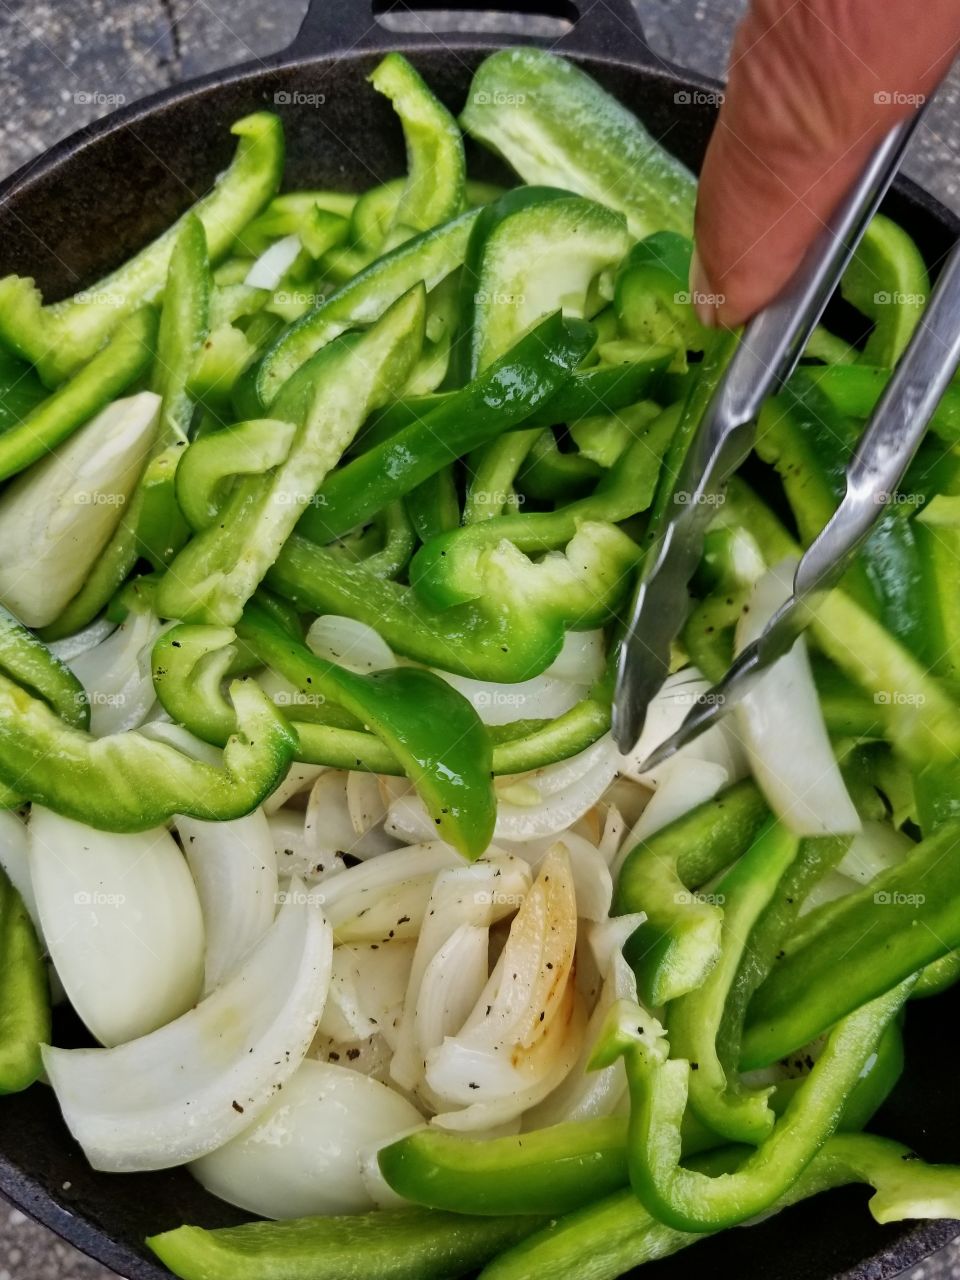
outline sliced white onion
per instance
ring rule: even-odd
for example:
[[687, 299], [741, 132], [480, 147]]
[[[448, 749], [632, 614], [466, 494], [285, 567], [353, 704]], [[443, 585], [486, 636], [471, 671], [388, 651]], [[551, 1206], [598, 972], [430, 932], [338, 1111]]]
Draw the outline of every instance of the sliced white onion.
[[614, 874], [618, 873], [628, 855], [639, 843], [716, 795], [731, 781], [726, 767], [717, 763], [695, 759], [680, 760], [676, 758], [664, 764], [658, 788], [623, 842], [614, 864]]
[[302, 246], [299, 236], [292, 234], [275, 241], [257, 258], [250, 268], [243, 282], [247, 287], [274, 291], [279, 285], [300, 253]]
[[633, 750], [621, 758], [621, 770], [626, 776], [651, 788], [660, 787], [669, 766], [688, 761], [706, 761], [724, 766], [731, 782], [747, 774], [747, 764], [745, 754], [739, 742], [735, 725], [726, 718], [682, 748], [668, 761], [654, 769], [641, 772], [641, 766], [648, 756], [678, 729], [689, 712], [703, 699], [710, 696], [711, 686], [696, 667], [688, 666], [668, 676], [648, 707], [642, 734]]
[[548, 669], [549, 674], [555, 678], [579, 685], [589, 686], [600, 680], [603, 674], [606, 660], [603, 630], [567, 631], [560, 653]]
[[337, 1065], [306, 1059], [254, 1125], [222, 1147], [190, 1165], [192, 1173], [205, 1188], [220, 1198], [260, 1217], [287, 1219], [329, 1214], [358, 1214], [375, 1207], [362, 1175], [361, 1156], [372, 1147], [379, 1147], [422, 1124], [422, 1118], [412, 1104], [386, 1085]]
[[547, 854], [541, 871], [513, 921], [504, 949], [483, 992], [460, 1031], [427, 1054], [425, 1078], [431, 1093], [446, 1106], [463, 1108], [462, 1112], [444, 1111], [434, 1121], [448, 1128], [477, 1129], [508, 1122], [553, 1091], [571, 1068], [579, 1055], [583, 1013], [572, 978], [576, 940], [576, 906], [572, 872], [566, 850], [559, 845]]
[[864, 821], [862, 829], [853, 839], [846, 853], [837, 865], [836, 870], [843, 875], [860, 884], [867, 884], [882, 872], [900, 864], [915, 847], [914, 842], [902, 832], [895, 829], [887, 822]]
[[115, 629], [116, 624], [103, 615], [82, 630], [72, 635], [48, 644], [50, 651], [63, 662], [68, 662], [103, 642]]
[[287, 804], [291, 799], [312, 786], [314, 782], [325, 770], [326, 766], [295, 762], [290, 768], [284, 780], [263, 803], [263, 807], [268, 816]]
[[519, 777], [498, 787], [498, 809], [494, 838], [513, 841], [524, 841], [557, 834], [570, 827], [598, 802], [616, 775], [619, 764], [619, 755], [610, 737], [606, 735], [584, 751], [569, 759]]
[[397, 842], [393, 835], [378, 827], [372, 827], [360, 834], [356, 830], [348, 797], [348, 773], [329, 769], [318, 777], [312, 787], [307, 807], [304, 834], [306, 852], [313, 865], [321, 865], [328, 869], [342, 865], [344, 855], [362, 859], [375, 856], [396, 848]]
[[460, 854], [451, 846], [439, 840], [389, 852], [322, 881], [318, 887], [322, 891], [324, 911], [340, 942], [375, 942], [416, 937], [420, 931], [435, 876], [442, 869], [464, 865]]
[[[838, 835], [859, 832], [860, 820], [840, 773], [826, 728], [810, 666], [804, 637], [800, 636], [789, 653], [776, 662], [736, 708], [736, 714], [753, 773], [773, 812], [790, 830], [800, 835]], [[794, 562], [787, 561], [768, 572], [755, 587], [749, 611], [742, 616], [735, 633], [738, 652], [754, 640], [792, 591]]]
[[211, 744], [204, 742], [182, 726], [173, 723], [163, 715], [153, 715], [149, 721], [140, 727], [138, 731], [141, 735], [171, 746], [194, 759], [216, 766], [222, 765], [222, 752]]
[[308, 847], [305, 832], [305, 810], [283, 808], [270, 815], [267, 819], [274, 847], [278, 875], [283, 878], [299, 877], [310, 885], [332, 869], [325, 864], [314, 860]]
[[341, 1042], [352, 1042], [366, 1039], [375, 1034], [383, 1034], [388, 1044], [395, 1043], [396, 1029], [393, 1022], [399, 1019], [416, 945], [410, 940], [378, 944], [343, 944], [334, 949], [330, 991], [319, 1029], [320, 1034]]
[[462, 923], [437, 950], [425, 968], [416, 998], [414, 1017], [413, 1038], [415, 1050], [420, 1054], [413, 1073], [419, 1085], [428, 1051], [439, 1046], [447, 1036], [453, 1035], [464, 1023], [480, 996], [488, 980], [489, 948], [489, 928]]
[[348, 617], [336, 615], [323, 615], [315, 620], [307, 632], [306, 644], [316, 656], [335, 663], [355, 672], [364, 673], [392, 668], [397, 665], [392, 651], [376, 630], [368, 625]]
[[292, 719], [298, 719], [298, 707], [314, 708], [325, 704], [326, 700], [324, 695], [317, 693], [307, 693], [278, 673], [265, 668], [256, 675], [257, 682], [270, 699]]
[[382, 827], [387, 815], [387, 799], [377, 775], [360, 771], [353, 771], [348, 774], [346, 789], [347, 806], [353, 829], [357, 835], [363, 835], [378, 827]]
[[799, 915], [801, 918], [819, 906], [849, 895], [860, 887], [859, 883], [835, 869], [831, 869], [816, 882], [803, 902]]
[[208, 822], [177, 815], [175, 822], [198, 892], [204, 921], [206, 938], [203, 993], [208, 994], [228, 979], [270, 926], [276, 913], [278, 888], [276, 861], [269, 827], [264, 813], [259, 809], [233, 821]]
[[560, 655], [541, 675], [516, 683], [490, 682], [468, 678], [437, 669], [436, 674], [459, 692], [472, 704], [481, 720], [487, 725], [504, 725], [516, 720], [533, 719], [552, 719], [564, 714], [585, 697], [589, 688], [602, 674], [604, 658], [602, 631], [584, 633], [568, 632]]
[[646, 920], [646, 912], [637, 912], [609, 918], [604, 921], [590, 924], [587, 928], [587, 941], [598, 971], [605, 975], [610, 969], [616, 955], [621, 952], [627, 941]]
[[607, 806], [601, 838], [598, 848], [607, 865], [612, 866], [627, 831], [626, 823], [623, 815], [614, 803], [610, 802]]
[[332, 947], [331, 933], [320, 912], [295, 895], [282, 907], [273, 925], [235, 976], [195, 1008], [155, 1032], [115, 1048], [67, 1050], [45, 1046], [42, 1059], [69, 1128], [95, 1169], [119, 1173], [166, 1168], [193, 1160], [224, 1145], [257, 1120], [303, 1060], [321, 1017], [329, 983]]
[[388, 1041], [381, 1035], [370, 1036], [363, 1040], [350, 1042], [318, 1034], [309, 1052], [309, 1057], [324, 1062], [331, 1062], [364, 1076], [390, 1084], [389, 1071], [391, 1052]]
[[191, 1008], [199, 994], [202, 981], [204, 934], [199, 901], [189, 870], [171, 835], [163, 828], [132, 834], [103, 833], [34, 804], [28, 825], [31, 877], [44, 936], [56, 969], [78, 1014], [98, 1041], [111, 1046], [150, 1032]]
[[589, 1071], [586, 1066], [603, 1031], [609, 1010], [618, 999], [627, 999], [635, 1003], [638, 999], [636, 977], [622, 954], [615, 953], [605, 974], [600, 996], [588, 1021], [579, 1058], [560, 1086], [523, 1116], [523, 1129], [530, 1130], [559, 1123], [597, 1118], [613, 1114], [628, 1089], [623, 1060], [597, 1071]]
[[42, 938], [42, 929], [30, 872], [29, 841], [26, 824], [14, 811], [0, 810], [0, 866], [20, 896], [38, 934]]
[[518, 910], [530, 888], [531, 878], [528, 867], [518, 859], [506, 855], [441, 871], [432, 887], [409, 978], [391, 1071], [392, 1078], [405, 1089], [416, 1089], [422, 1075], [424, 1058], [428, 1050], [437, 1046], [440, 1042], [425, 1043], [419, 1038], [426, 1034], [426, 1025], [417, 1026], [420, 990], [425, 971], [437, 953], [461, 925], [487, 926]]
[[111, 403], [61, 445], [16, 477], [3, 492], [0, 508], [0, 546], [4, 547], [0, 570], [0, 601], [28, 626], [41, 627], [53, 621], [82, 586], [121, 517], [140, 474], [157, 427], [162, 398], [146, 391]]
[[124, 622], [100, 643], [69, 661], [69, 665], [87, 692], [91, 708], [90, 730], [97, 737], [128, 731], [141, 725], [157, 700], [151, 670], [151, 652], [155, 639], [166, 628], [148, 609], [130, 610]]

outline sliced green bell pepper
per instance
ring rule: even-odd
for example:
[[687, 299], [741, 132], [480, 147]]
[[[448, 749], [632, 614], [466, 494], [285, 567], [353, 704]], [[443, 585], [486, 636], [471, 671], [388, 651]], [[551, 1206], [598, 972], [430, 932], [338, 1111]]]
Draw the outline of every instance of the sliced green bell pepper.
[[813, 1039], [838, 1019], [960, 945], [960, 873], [952, 853], [960, 833], [960, 823], [953, 821], [943, 825], [900, 862], [851, 894], [814, 910], [784, 945], [784, 953], [749, 1004], [741, 1061], [745, 1069], [770, 1063]]
[[687, 350], [704, 351], [709, 335], [699, 322], [689, 294], [690, 266], [693, 246], [690, 238], [671, 231], [659, 231], [635, 244], [622, 262], [616, 277], [614, 303], [620, 326], [628, 338], [639, 342], [677, 347], [684, 359]]
[[[10, 275], [0, 282], [0, 341], [36, 365], [46, 385], [57, 385], [89, 360], [122, 320], [158, 295], [166, 279], [169, 260], [182, 226], [182, 219], [114, 272], [86, 290], [64, 301], [44, 306], [32, 281]], [[236, 235], [276, 192], [281, 179], [284, 160], [283, 130], [278, 116], [260, 111], [235, 122], [230, 131], [240, 139], [233, 161], [214, 186], [191, 210], [205, 228], [211, 260], [217, 261], [227, 253]]]
[[613, 525], [586, 521], [569, 542], [564, 554], [533, 563], [507, 541], [484, 551], [480, 573], [481, 593], [477, 601], [445, 609], [430, 608], [411, 588], [380, 579], [361, 564], [346, 563], [328, 548], [322, 548], [294, 534], [267, 575], [267, 585], [302, 609], [350, 616], [377, 629], [393, 650], [430, 666], [480, 679], [518, 682], [544, 671], [558, 655], [566, 629], [589, 629], [607, 622], [629, 588], [629, 575], [639, 556], [635, 544]]
[[165, 823], [175, 812], [210, 820], [227, 820], [250, 812], [276, 786], [295, 757], [297, 741], [278, 711], [253, 682], [235, 681], [230, 690], [236, 713], [236, 732], [225, 744], [222, 768], [192, 760], [168, 746], [132, 732], [95, 738], [61, 720], [46, 704], [0, 674], [0, 780], [29, 799], [96, 828], [117, 831], [143, 830]]
[[464, 209], [466, 168], [462, 136], [455, 120], [429, 89], [419, 74], [401, 54], [389, 53], [368, 77], [375, 89], [389, 98], [403, 125], [407, 152], [408, 174], [397, 201], [386, 238], [389, 247], [392, 236], [426, 231], [457, 216]]
[[32, 366], [12, 352], [0, 347], [0, 434], [16, 425], [42, 402], [48, 393]]
[[912, 239], [899, 225], [883, 215], [877, 214], [872, 219], [841, 279], [841, 292], [844, 298], [874, 323], [860, 358], [867, 364], [892, 368], [900, 357], [921, 318], [930, 288], [929, 278], [923, 258]]
[[466, 452], [514, 426], [556, 393], [589, 349], [592, 337], [589, 325], [564, 320], [558, 312], [541, 323], [461, 391], [424, 418], [408, 426], [331, 474], [320, 488], [313, 505], [300, 519], [299, 532], [316, 541], [327, 542], [363, 523], [387, 503], [406, 494]]
[[476, 212], [470, 210], [442, 226], [422, 233], [380, 258], [282, 332], [261, 358], [238, 379], [234, 395], [235, 409], [239, 418], [261, 417], [273, 404], [284, 383], [312, 356], [347, 329], [377, 321], [391, 305], [419, 283], [430, 289], [461, 265]]
[[[839, 414], [864, 419], [871, 415], [890, 378], [891, 370], [882, 366], [852, 365], [831, 365], [824, 368], [805, 368], [796, 375], [802, 382], [814, 385], [824, 394]], [[940, 401], [930, 421], [930, 432], [949, 445], [956, 444], [960, 439], [960, 387], [951, 384]]]
[[656, 1008], [697, 988], [717, 963], [720, 952], [723, 914], [718, 904], [695, 891], [731, 864], [752, 845], [769, 815], [764, 799], [753, 782], [743, 780], [663, 828], [631, 851], [622, 866], [616, 887], [613, 912], [620, 915], [643, 911], [647, 916], [624, 950], [636, 973], [641, 999]]
[[10, 1094], [25, 1089], [39, 1077], [42, 1069], [40, 1046], [51, 1041], [51, 1017], [48, 978], [42, 949], [29, 916], [19, 895], [4, 872], [0, 871], [0, 1094]]
[[489, 1259], [543, 1224], [543, 1218], [483, 1218], [402, 1208], [355, 1215], [308, 1218], [282, 1222], [257, 1222], [213, 1231], [189, 1225], [148, 1238], [147, 1244], [168, 1268], [183, 1280], [443, 1280], [472, 1273]]
[[606, 1036], [594, 1056], [596, 1066], [605, 1066], [621, 1056], [625, 1059], [631, 1102], [628, 1155], [632, 1188], [647, 1210], [663, 1223], [680, 1231], [705, 1232], [736, 1225], [765, 1211], [786, 1194], [836, 1128], [843, 1107], [890, 1021], [897, 1016], [909, 993], [909, 980], [847, 1016], [831, 1030], [824, 1050], [791, 1099], [769, 1136], [735, 1171], [712, 1177], [681, 1165], [680, 1125], [687, 1100], [691, 1063], [682, 1059], [667, 1059], [663, 1045], [650, 1038], [649, 1016], [627, 1002], [614, 1007]]
[[424, 298], [421, 286], [396, 302], [369, 331], [343, 337], [325, 348], [293, 379], [276, 403], [276, 415], [299, 426], [285, 460], [270, 473], [245, 477], [233, 489], [216, 523], [195, 536], [175, 559], [158, 591], [157, 608], [166, 617], [217, 624], [234, 622], [272, 564], [329, 470], [335, 465], [369, 411], [397, 393], [419, 353], [422, 336]]
[[800, 839], [772, 820], [767, 823], [733, 868], [720, 879], [713, 896], [722, 909], [719, 959], [700, 986], [667, 1005], [666, 1024], [672, 1054], [696, 1064], [689, 1081], [689, 1103], [697, 1118], [727, 1140], [757, 1144], [767, 1137], [775, 1121], [769, 1102], [770, 1088], [748, 1088], [723, 1066], [717, 1044], [729, 993], [734, 985], [742, 958], [749, 947], [750, 932], [771, 900], [780, 880], [798, 853]]
[[7, 610], [0, 606], [0, 670], [13, 680], [45, 700], [66, 723], [78, 729], [88, 729], [90, 717], [89, 701], [84, 687], [70, 669], [62, 662], [29, 630], [17, 621]]
[[0, 434], [0, 481], [16, 474], [60, 444], [138, 379], [150, 365], [157, 325], [155, 311], [145, 307], [125, 320], [118, 321], [117, 329], [106, 347], [95, 355], [71, 379], [42, 401], [15, 425]]
[[[548, 1276], [553, 1280], [617, 1280], [642, 1265], [668, 1256], [704, 1238], [702, 1233], [685, 1232], [659, 1222], [628, 1189], [553, 1221], [492, 1260], [481, 1273], [481, 1280], [528, 1280], [532, 1276]], [[770, 1206], [773, 1213], [826, 1190], [854, 1183], [866, 1183], [876, 1188], [868, 1207], [879, 1222], [958, 1215], [960, 1211], [960, 1171], [954, 1166], [925, 1164], [901, 1144], [871, 1135], [847, 1134], [831, 1136], [793, 1185]], [[729, 1148], [693, 1159], [692, 1168], [703, 1177], [731, 1177], [745, 1155], [744, 1148]]]
[[468, 134], [505, 158], [527, 183], [556, 185], [620, 210], [626, 217], [633, 237], [637, 239], [665, 229], [691, 235], [696, 186], [693, 174], [661, 147], [634, 115], [570, 60], [533, 48], [515, 48], [495, 52], [480, 65], [473, 79], [460, 121]]
[[500, 516], [442, 535], [420, 549], [411, 564], [410, 578], [419, 596], [434, 607], [443, 609], [482, 597], [485, 559], [495, 548], [507, 541], [523, 552], [549, 551], [566, 544], [587, 521], [603, 521], [616, 524], [647, 509], [655, 491], [661, 458], [676, 428], [678, 409], [674, 406], [660, 413], [602, 477], [592, 494], [548, 512], [520, 513]]

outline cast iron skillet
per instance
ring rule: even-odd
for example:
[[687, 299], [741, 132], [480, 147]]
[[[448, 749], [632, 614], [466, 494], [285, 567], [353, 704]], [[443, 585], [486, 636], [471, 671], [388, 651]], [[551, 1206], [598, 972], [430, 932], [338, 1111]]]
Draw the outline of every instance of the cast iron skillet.
[[[407, 51], [432, 86], [455, 111], [463, 104], [473, 68], [499, 43], [537, 43], [515, 16], [508, 35], [390, 34], [371, 17], [369, 0], [314, 0], [294, 44], [279, 54], [158, 93], [76, 133], [0, 185], [0, 275], [12, 271], [34, 276], [50, 301], [92, 283], [168, 225], [226, 165], [234, 147], [227, 126], [246, 112], [268, 106], [283, 117], [288, 144], [287, 185], [360, 189], [403, 172], [402, 136], [390, 106], [363, 81], [384, 50]], [[0, 1189], [20, 1207], [129, 1280], [159, 1280], [168, 1274], [144, 1248], [144, 1236], [188, 1222], [214, 1227], [242, 1221], [243, 1215], [208, 1196], [183, 1172], [114, 1176], [93, 1173], [66, 1131], [50, 1090], [37, 1084], [25, 1094], [0, 1100]], [[868, 1216], [862, 1189], [850, 1189], [795, 1208], [759, 1226], [727, 1233], [643, 1270], [648, 1280], [676, 1280], [703, 1267], [720, 1274], [775, 1277], [779, 1280], [885, 1280], [940, 1247], [960, 1231], [960, 1223], [901, 1224], [880, 1229]], [[572, 4], [533, 1], [533, 9], [567, 18], [566, 32], [551, 45], [579, 63], [634, 110], [667, 146], [691, 165], [698, 166], [712, 122], [717, 84], [668, 66], [646, 46], [630, 0], [585, 0], [580, 20]], [[878, 1120], [879, 1130], [908, 1143], [931, 1161], [960, 1156], [960, 1111], [946, 1026], [958, 1002], [952, 994], [911, 1007], [908, 1022], [908, 1075]], [[958, 222], [924, 191], [902, 180], [884, 207], [915, 237], [934, 268], [958, 233]], [[57, 1028], [58, 1044], [84, 1044], [83, 1031], [67, 1016]], [[500, 172], [491, 157], [471, 156], [471, 172], [494, 177]], [[296, 101], [297, 93], [324, 96], [320, 107]]]

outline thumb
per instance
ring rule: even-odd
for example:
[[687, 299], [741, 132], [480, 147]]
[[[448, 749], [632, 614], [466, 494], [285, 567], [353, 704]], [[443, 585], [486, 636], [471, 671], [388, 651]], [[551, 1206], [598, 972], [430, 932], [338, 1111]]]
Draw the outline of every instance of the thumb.
[[881, 138], [896, 122], [910, 115], [942, 79], [960, 44], [960, 0], [913, 0], [754, 0], [734, 40], [727, 92], [702, 170], [696, 216], [696, 251], [690, 286], [703, 322], [737, 325], [771, 300], [789, 279], [812, 240], [852, 184]]

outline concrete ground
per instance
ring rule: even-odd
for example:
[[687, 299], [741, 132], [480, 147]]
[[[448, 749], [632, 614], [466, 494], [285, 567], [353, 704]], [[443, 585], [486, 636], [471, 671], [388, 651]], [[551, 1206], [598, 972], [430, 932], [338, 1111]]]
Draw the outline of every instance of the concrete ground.
[[[130, 101], [180, 80], [277, 50], [293, 39], [306, 5], [302, 0], [205, 0], [73, 0], [0, 0], [0, 177], [120, 102]], [[722, 75], [733, 25], [745, 6], [744, 0], [637, 0], [651, 47], [673, 62], [715, 75]], [[11, 1208], [0, 1209], [0, 1280], [109, 1280], [111, 1274]], [[956, 69], [941, 91], [905, 165], [907, 173], [960, 213], [960, 76]], [[944, 1280], [960, 1276], [960, 1246], [952, 1246], [914, 1271], [909, 1280]]]

